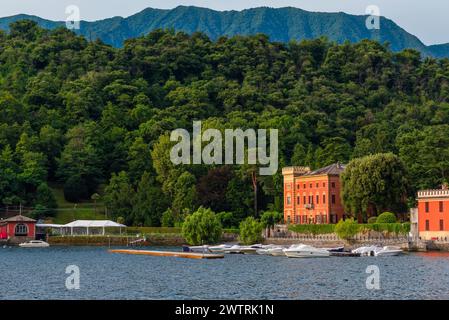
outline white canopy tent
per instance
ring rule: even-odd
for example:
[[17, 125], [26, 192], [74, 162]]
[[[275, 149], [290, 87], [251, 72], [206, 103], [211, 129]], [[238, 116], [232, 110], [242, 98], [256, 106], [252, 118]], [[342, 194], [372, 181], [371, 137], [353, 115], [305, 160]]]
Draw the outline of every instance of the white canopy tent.
[[40, 223], [36, 224], [36, 228], [50, 228], [54, 230], [60, 234], [65, 234], [74, 235], [74, 229], [76, 228], [85, 229], [86, 235], [90, 235], [93, 230], [92, 229], [102, 229], [102, 235], [105, 235], [105, 228], [119, 228], [121, 235], [122, 228], [126, 228], [128, 226], [121, 224], [108, 220], [77, 220], [64, 225], [58, 224], [48, 224]]
[[86, 234], [89, 235], [89, 229], [96, 228], [101, 228], [102, 230], [102, 235], [105, 235], [105, 228], [120, 228], [120, 235], [121, 233], [121, 228], [126, 228], [126, 225], [121, 224], [108, 220], [77, 220], [70, 223], [63, 225], [64, 228], [70, 228], [70, 234], [73, 235], [73, 232], [74, 228], [85, 228], [86, 230]]

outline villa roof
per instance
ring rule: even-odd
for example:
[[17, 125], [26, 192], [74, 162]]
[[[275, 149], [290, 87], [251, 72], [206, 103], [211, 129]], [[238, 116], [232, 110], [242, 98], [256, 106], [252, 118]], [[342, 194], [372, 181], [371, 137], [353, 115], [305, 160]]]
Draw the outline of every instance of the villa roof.
[[18, 216], [15, 216], [2, 220], [2, 222], [36, 222], [36, 220], [29, 218], [25, 216], [20, 215], [16, 215]]
[[337, 162], [328, 166], [312, 171], [308, 173], [304, 174], [305, 176], [322, 175], [339, 175], [345, 170], [346, 166], [347, 165], [342, 164]]

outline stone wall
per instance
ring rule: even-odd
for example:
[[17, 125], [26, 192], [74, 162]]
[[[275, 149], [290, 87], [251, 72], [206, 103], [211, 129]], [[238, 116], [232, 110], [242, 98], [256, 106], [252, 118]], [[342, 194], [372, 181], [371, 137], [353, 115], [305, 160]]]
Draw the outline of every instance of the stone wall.
[[407, 251], [410, 249], [409, 242], [403, 239], [386, 239], [354, 240], [348, 241], [339, 239], [330, 239], [315, 237], [316, 238], [308, 237], [302, 237], [298, 238], [269, 238], [265, 239], [265, 243], [268, 244], [286, 245], [297, 244], [301, 243], [323, 248], [328, 248], [344, 246], [346, 250], [351, 250], [363, 246], [375, 245], [382, 246], [390, 245], [394, 246], [398, 246], [402, 249]]
[[336, 247], [345, 246], [345, 249], [350, 250], [362, 246], [374, 245], [383, 246], [389, 245], [398, 246], [404, 250], [408, 250], [412, 247], [409, 244], [410, 240], [408, 236], [402, 235], [389, 235], [379, 232], [372, 231], [355, 235], [351, 240], [344, 240], [339, 238], [335, 233], [314, 235], [310, 234], [302, 234], [284, 230], [280, 232], [275, 232], [273, 237], [266, 238], [265, 241], [268, 244], [273, 244], [286, 245], [302, 243], [312, 245], [318, 247]]

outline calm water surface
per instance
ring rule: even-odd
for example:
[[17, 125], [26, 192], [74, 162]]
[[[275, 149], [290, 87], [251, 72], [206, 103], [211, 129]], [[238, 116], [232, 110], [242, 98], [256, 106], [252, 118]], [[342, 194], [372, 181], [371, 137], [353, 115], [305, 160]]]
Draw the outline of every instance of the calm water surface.
[[[0, 292], [0, 300], [5, 299], [449, 299], [449, 253], [413, 253], [395, 257], [371, 257], [349, 258], [333, 257], [321, 259], [290, 259], [283, 257], [277, 257], [253, 255], [226, 255], [224, 259], [210, 260], [201, 260], [166, 257], [137, 256], [108, 253], [105, 247], [53, 247], [41, 249], [9, 248], [0, 248], [0, 279], [2, 284]], [[68, 265], [78, 265], [81, 275], [80, 290], [67, 290], [65, 286], [66, 277], [65, 270]], [[365, 269], [370, 265], [377, 265], [380, 270], [380, 290], [367, 290], [365, 282], [368, 276]], [[154, 247], [150, 249], [177, 250], [173, 248]]]

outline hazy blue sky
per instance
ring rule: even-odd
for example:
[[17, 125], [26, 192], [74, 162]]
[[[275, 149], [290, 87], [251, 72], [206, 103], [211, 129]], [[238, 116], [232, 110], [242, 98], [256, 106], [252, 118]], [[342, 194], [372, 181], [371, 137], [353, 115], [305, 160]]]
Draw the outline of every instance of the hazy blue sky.
[[237, 10], [262, 6], [278, 7], [291, 6], [311, 11], [321, 11], [332, 12], [341, 11], [353, 14], [365, 14], [365, 10], [368, 5], [377, 5], [380, 9], [382, 15], [393, 20], [409, 32], [417, 36], [426, 44], [449, 42], [449, 21], [448, 17], [449, 11], [449, 1], [445, 0], [187, 0], [183, 1], [175, 0], [45, 0], [0, 0], [0, 16], [8, 16], [20, 13], [34, 14], [48, 19], [59, 20], [66, 20], [65, 9], [67, 5], [76, 5], [80, 8], [82, 20], [96, 20], [114, 16], [129, 16], [147, 7], [160, 8], [173, 8], [179, 5], [192, 5], [210, 8], [218, 10]]

